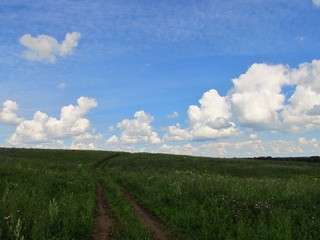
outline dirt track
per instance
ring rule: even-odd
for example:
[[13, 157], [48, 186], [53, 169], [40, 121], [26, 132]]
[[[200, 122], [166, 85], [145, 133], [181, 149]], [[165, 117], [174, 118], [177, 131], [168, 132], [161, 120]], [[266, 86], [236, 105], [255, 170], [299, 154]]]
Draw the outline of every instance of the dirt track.
[[96, 207], [96, 214], [94, 222], [94, 228], [93, 232], [92, 237], [93, 240], [111, 240], [112, 238], [112, 233], [115, 227], [116, 221], [112, 214], [112, 213], [110, 209], [106, 204], [104, 196], [104, 190], [103, 188], [97, 179], [96, 180], [97, 204]]
[[[95, 171], [93, 171], [93, 176], [95, 180], [96, 188], [97, 199], [96, 208], [96, 214], [94, 222], [94, 227], [92, 237], [93, 240], [112, 240], [112, 234], [118, 223], [116, 219], [113, 215], [110, 208], [107, 205], [105, 198], [105, 191], [98, 180]], [[140, 203], [123, 187], [119, 185], [119, 187], [123, 192], [127, 200], [134, 210], [136, 215], [146, 229], [153, 235], [154, 239], [159, 240], [165, 240], [169, 239], [168, 235], [164, 229], [162, 222], [153, 214], [145, 207]], [[119, 156], [115, 155], [100, 161], [96, 164], [95, 168], [104, 168], [108, 160], [112, 158]]]
[[143, 224], [146, 229], [150, 232], [151, 232], [154, 237], [154, 239], [159, 240], [167, 240], [168, 238], [167, 234], [165, 233], [163, 225], [161, 221], [134, 198], [125, 188], [121, 187], [121, 188], [130, 204], [134, 209], [136, 214]]

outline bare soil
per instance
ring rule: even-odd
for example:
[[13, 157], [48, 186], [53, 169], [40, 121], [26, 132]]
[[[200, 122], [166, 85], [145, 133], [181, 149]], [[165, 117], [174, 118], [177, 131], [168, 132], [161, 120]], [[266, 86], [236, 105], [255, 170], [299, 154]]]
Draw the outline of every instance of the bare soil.
[[127, 199], [130, 204], [134, 209], [136, 214], [147, 230], [153, 234], [155, 240], [165, 240], [169, 239], [168, 235], [164, 230], [163, 224], [160, 219], [159, 219], [153, 214], [145, 207], [134, 198], [127, 190], [121, 186], [120, 186]]
[[103, 188], [94, 175], [95, 179], [97, 195], [96, 212], [94, 223], [94, 227], [92, 236], [92, 240], [111, 240], [112, 238], [112, 234], [114, 230], [117, 220], [114, 218], [110, 209], [105, 201], [105, 193]]
[[[112, 234], [118, 222], [112, 213], [105, 200], [105, 193], [103, 188], [97, 179], [94, 170], [93, 175], [95, 180], [97, 193], [97, 201], [96, 214], [94, 224], [94, 228], [92, 236], [93, 240], [112, 240]], [[159, 219], [133, 197], [128, 190], [123, 187], [119, 185], [123, 192], [127, 200], [133, 208], [137, 217], [138, 217], [144, 226], [153, 236], [155, 240], [165, 240], [170, 239], [168, 233], [163, 229], [165, 229], [160, 219]], [[96, 168], [100, 167], [106, 164], [107, 160], [118, 156], [117, 154], [108, 158], [104, 159], [97, 163]]]

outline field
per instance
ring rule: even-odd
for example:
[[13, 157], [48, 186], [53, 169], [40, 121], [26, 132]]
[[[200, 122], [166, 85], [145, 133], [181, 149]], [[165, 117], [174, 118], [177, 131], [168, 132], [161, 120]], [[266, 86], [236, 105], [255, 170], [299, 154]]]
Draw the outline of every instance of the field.
[[294, 161], [240, 159], [219, 159], [142, 153], [136, 154], [95, 151], [4, 149], [0, 149], [0, 239], [178, 239], [319, 239], [320, 233], [320, 162], [307, 162], [302, 159]]

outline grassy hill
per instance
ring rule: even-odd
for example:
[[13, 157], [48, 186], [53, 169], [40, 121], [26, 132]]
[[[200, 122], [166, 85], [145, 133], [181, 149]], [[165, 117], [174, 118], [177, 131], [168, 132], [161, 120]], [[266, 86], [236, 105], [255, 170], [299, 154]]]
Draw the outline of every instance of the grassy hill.
[[98, 151], [11, 149], [1, 148], [0, 153], [0, 239], [91, 239], [95, 223], [97, 199], [97, 181], [103, 188], [106, 202], [111, 211], [116, 223], [108, 234], [113, 239], [154, 239], [154, 234], [141, 220], [125, 193], [130, 195], [162, 224], [162, 229], [170, 239], [317, 239], [320, 234], [320, 163], [309, 159], [268, 159], [221, 159], [142, 153], [133, 154]]

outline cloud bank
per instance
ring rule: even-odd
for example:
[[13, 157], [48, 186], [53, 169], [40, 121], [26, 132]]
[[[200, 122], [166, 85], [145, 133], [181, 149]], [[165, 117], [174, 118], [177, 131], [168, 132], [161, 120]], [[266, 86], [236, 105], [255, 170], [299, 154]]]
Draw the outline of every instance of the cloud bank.
[[83, 117], [90, 112], [89, 111], [97, 106], [96, 100], [90, 98], [84, 97], [80, 97], [77, 101], [77, 106], [71, 105], [65, 106], [61, 109], [60, 120], [54, 117], [50, 117], [45, 113], [38, 111], [35, 113], [32, 120], [24, 120], [20, 122], [17, 126], [15, 133], [9, 138], [8, 142], [13, 145], [22, 145], [26, 143], [45, 143], [53, 141], [57, 139], [63, 139], [69, 137], [73, 137], [78, 136], [85, 133], [90, 129], [90, 121]]
[[23, 53], [25, 58], [30, 61], [36, 61], [46, 63], [55, 63], [58, 56], [59, 57], [63, 57], [69, 55], [73, 53], [74, 48], [78, 46], [78, 41], [82, 35], [78, 32], [73, 32], [71, 33], [67, 33], [63, 42], [59, 44], [57, 40], [51, 36], [45, 35], [38, 35], [37, 37], [33, 37], [29, 34], [24, 34], [20, 39], [20, 43], [24, 46], [28, 49]]
[[[154, 117], [142, 110], [135, 113], [132, 119], [124, 119], [116, 124], [116, 127], [109, 127], [114, 133], [105, 140], [101, 133], [90, 132], [91, 124], [85, 116], [98, 105], [95, 99], [84, 97], [80, 97], [77, 101], [77, 105], [69, 105], [61, 108], [60, 118], [51, 117], [38, 110], [30, 121], [17, 117], [18, 106], [16, 102], [9, 100], [3, 102], [3, 107], [0, 112], [0, 123], [17, 125], [16, 130], [8, 140], [9, 145], [22, 146], [26, 144], [45, 144], [50, 143], [60, 147], [65, 146], [63, 140], [70, 137], [73, 141], [69, 147], [77, 149], [97, 149], [106, 148], [114, 150], [137, 151], [147, 151], [188, 154], [208, 156], [225, 156], [292, 155], [311, 153], [319, 154], [320, 146], [319, 139], [313, 138], [308, 140], [301, 134], [297, 140], [264, 140], [260, 138], [264, 132], [283, 134], [293, 133], [303, 134], [309, 131], [320, 130], [320, 60], [314, 60], [310, 62], [301, 64], [295, 68], [280, 64], [276, 65], [261, 63], [254, 63], [239, 77], [232, 79], [233, 86], [224, 97], [220, 95], [216, 89], [211, 89], [203, 94], [197, 105], [193, 104], [188, 107], [186, 126], [182, 126], [178, 121], [175, 125], [165, 127], [161, 136], [152, 125]], [[179, 118], [178, 114], [174, 112], [171, 117]], [[232, 138], [242, 134], [242, 138]]]
[[[179, 123], [167, 128], [167, 132], [164, 137], [165, 141], [194, 140], [210, 140], [239, 135], [241, 133], [240, 129], [252, 129], [258, 131], [297, 132], [297, 133], [320, 129], [320, 60], [314, 60], [310, 63], [299, 64], [298, 68], [293, 68], [283, 65], [274, 65], [262, 63], [261, 64], [255, 63], [243, 74], [232, 80], [233, 84], [233, 88], [228, 92], [226, 96], [220, 96], [218, 92], [214, 89], [205, 93], [199, 101], [201, 106], [191, 105], [188, 110], [188, 126], [183, 129]], [[289, 87], [293, 90], [292, 94], [285, 89]]]

